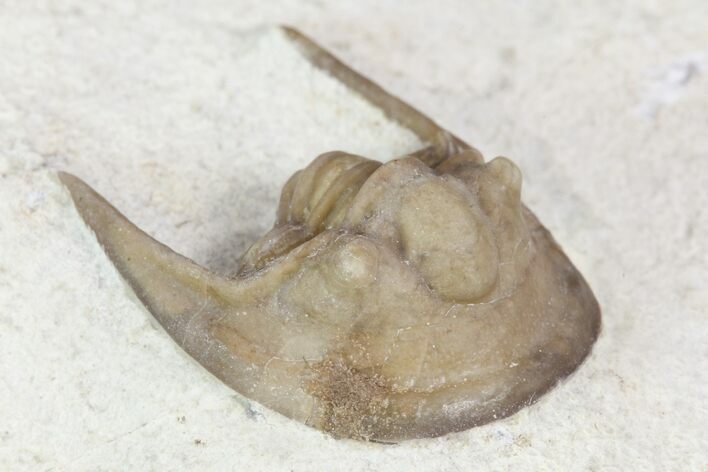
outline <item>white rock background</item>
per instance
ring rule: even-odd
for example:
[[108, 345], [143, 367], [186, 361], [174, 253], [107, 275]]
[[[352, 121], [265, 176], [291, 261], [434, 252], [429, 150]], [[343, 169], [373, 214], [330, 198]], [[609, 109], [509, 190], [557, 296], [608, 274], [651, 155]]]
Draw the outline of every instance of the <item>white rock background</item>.
[[[202, 1], [0, 1], [0, 470], [598, 470], [708, 470], [708, 1], [584, 2], [520, 1], [498, 2], [400, 2]], [[85, 178], [136, 223], [172, 247], [215, 270], [229, 272], [240, 252], [271, 223], [278, 191], [287, 176], [322, 151], [340, 148], [384, 159], [417, 147], [415, 139], [330, 81], [307, 68], [272, 33], [263, 40], [244, 39], [240, 32], [279, 23], [295, 25], [354, 66], [492, 157], [501, 153], [514, 159], [525, 173], [524, 199], [558, 239], [594, 289], [603, 307], [603, 332], [590, 358], [567, 382], [513, 417], [459, 434], [390, 446], [334, 440], [242, 399], [205, 372], [160, 332], [124, 285], [78, 217], [52, 171], [61, 167]]]

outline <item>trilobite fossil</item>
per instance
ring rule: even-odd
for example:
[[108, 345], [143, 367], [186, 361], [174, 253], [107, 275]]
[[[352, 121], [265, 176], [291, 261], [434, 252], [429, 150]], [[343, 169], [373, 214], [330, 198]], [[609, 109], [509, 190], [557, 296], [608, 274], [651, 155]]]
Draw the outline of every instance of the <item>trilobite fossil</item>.
[[[384, 163], [341, 152], [324, 153], [284, 185], [274, 227], [249, 248], [233, 278], [216, 275], [155, 241], [132, 224], [86, 184], [70, 174], [60, 174], [85, 222], [93, 229], [104, 250], [143, 303], [178, 344], [218, 378], [243, 395], [296, 420], [340, 437], [390, 442], [443, 435], [504, 417], [532, 402], [575, 369], [589, 353], [600, 329], [600, 309], [589, 287], [546, 230], [520, 200], [521, 172], [510, 160], [500, 157], [485, 163], [480, 153], [444, 132], [425, 117], [383, 91], [370, 89], [363, 94], [384, 108], [434, 142], [428, 149]], [[371, 83], [337, 63], [332, 71], [356, 90]], [[327, 53], [314, 49], [315, 59]]]

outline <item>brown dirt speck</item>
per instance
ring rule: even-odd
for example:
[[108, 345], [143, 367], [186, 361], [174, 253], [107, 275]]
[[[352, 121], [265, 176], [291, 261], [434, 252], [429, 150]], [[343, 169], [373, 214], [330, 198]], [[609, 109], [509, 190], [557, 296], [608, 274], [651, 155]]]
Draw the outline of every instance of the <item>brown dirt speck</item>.
[[376, 373], [360, 371], [348, 365], [341, 359], [328, 360], [311, 365], [312, 377], [305, 383], [305, 389], [322, 403], [324, 411], [320, 427], [336, 437], [347, 437], [368, 440], [378, 432], [386, 430], [390, 419], [390, 412], [388, 412], [388, 396], [391, 392], [384, 381], [383, 377]]

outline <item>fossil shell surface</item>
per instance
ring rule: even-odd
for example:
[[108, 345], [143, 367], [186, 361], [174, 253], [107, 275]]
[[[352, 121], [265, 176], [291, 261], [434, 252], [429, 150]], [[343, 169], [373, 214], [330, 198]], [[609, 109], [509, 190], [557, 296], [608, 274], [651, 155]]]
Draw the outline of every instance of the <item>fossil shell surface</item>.
[[324, 154], [293, 176], [283, 188], [275, 226], [248, 250], [234, 278], [215, 275], [148, 237], [75, 176], [60, 174], [80, 213], [135, 292], [173, 339], [212, 373], [240, 393], [298, 421], [342, 437], [392, 442], [458, 431], [508, 415], [534, 400], [575, 369], [588, 354], [600, 328], [600, 310], [591, 290], [546, 230], [520, 201], [521, 173], [511, 161], [500, 157], [486, 163], [478, 152], [469, 148], [429, 165], [414, 155], [383, 163], [340, 152]]

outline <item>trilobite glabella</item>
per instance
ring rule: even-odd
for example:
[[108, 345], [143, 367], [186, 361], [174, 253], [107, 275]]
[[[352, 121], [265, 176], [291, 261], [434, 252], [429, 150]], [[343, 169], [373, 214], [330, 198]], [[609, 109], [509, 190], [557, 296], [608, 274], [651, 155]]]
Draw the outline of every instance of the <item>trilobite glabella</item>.
[[[600, 328], [600, 309], [589, 287], [546, 230], [520, 200], [521, 175], [516, 165], [501, 156], [486, 163], [479, 153], [385, 92], [369, 88], [363, 94], [433, 143], [428, 149], [384, 163], [341, 152], [324, 153], [284, 185], [274, 227], [247, 251], [234, 278], [215, 275], [145, 235], [80, 179], [65, 173], [60, 174], [85, 222], [94, 230], [105, 251], [145, 305], [177, 343], [218, 378], [242, 394], [289, 417], [341, 437], [391, 442], [447, 434], [504, 417], [532, 402], [576, 368], [588, 354]], [[330, 63], [334, 74], [359, 91], [369, 84], [350, 70]]]

